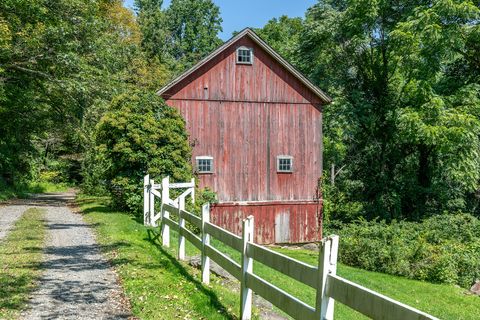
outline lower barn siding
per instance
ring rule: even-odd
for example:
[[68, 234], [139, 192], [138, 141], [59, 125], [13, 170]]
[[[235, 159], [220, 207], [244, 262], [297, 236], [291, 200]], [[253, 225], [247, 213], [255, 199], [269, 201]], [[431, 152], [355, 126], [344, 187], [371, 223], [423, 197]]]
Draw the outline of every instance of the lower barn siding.
[[211, 210], [211, 221], [215, 224], [236, 234], [241, 236], [242, 226], [242, 220], [250, 215], [254, 215], [254, 223], [255, 235], [254, 242], [261, 244], [288, 243], [300, 243], [320, 241], [322, 237], [321, 214], [322, 207], [321, 203], [302, 201], [281, 202], [277, 201], [273, 202], [228, 203], [220, 203], [212, 205]]

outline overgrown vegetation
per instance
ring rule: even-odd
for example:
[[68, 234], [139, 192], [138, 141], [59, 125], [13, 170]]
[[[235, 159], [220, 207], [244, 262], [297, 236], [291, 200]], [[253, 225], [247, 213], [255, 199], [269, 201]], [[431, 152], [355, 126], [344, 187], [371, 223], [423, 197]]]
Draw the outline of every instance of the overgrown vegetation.
[[393, 221], [388, 224], [384, 221], [362, 221], [343, 225], [335, 230], [341, 237], [340, 250], [340, 259], [343, 263], [369, 270], [404, 276], [409, 278], [441, 283], [456, 284], [464, 288], [469, 288], [480, 276], [480, 239], [477, 235], [480, 231], [480, 220], [468, 214], [445, 214], [426, 219], [422, 223], [399, 221]]
[[40, 275], [41, 270], [40, 265], [42, 257], [43, 247], [46, 233], [43, 219], [44, 211], [39, 209], [28, 209], [16, 223], [5, 239], [0, 240], [0, 319], [16, 319], [23, 308], [24, 310], [30, 294], [35, 287]]

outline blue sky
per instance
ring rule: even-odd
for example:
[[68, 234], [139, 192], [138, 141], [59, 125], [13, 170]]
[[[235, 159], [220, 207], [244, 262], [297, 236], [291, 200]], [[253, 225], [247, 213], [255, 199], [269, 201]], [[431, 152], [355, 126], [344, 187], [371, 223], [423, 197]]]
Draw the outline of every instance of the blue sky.
[[[265, 25], [267, 21], [275, 17], [279, 17], [282, 15], [287, 15], [290, 17], [303, 17], [307, 9], [318, 1], [314, 0], [213, 0], [215, 4], [219, 6], [223, 20], [222, 26], [224, 31], [218, 36], [224, 40], [228, 40], [234, 31], [239, 31], [246, 27], [261, 27]], [[134, 0], [125, 0], [125, 6], [132, 7]], [[164, 6], [168, 6], [171, 0], [164, 0]]]

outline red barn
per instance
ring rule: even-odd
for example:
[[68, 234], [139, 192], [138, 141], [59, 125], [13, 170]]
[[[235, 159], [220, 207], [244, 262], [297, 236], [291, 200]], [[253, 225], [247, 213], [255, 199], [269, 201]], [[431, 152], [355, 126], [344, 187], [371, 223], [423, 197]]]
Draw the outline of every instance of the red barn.
[[217, 193], [219, 202], [212, 207], [212, 221], [233, 232], [240, 233], [242, 219], [249, 215], [255, 216], [256, 243], [297, 243], [321, 240], [321, 199], [316, 195], [318, 182], [322, 172], [322, 106], [330, 102], [330, 98], [303, 76], [251, 30], [245, 29], [158, 92], [169, 105], [179, 110], [185, 120], [193, 148], [193, 162], [200, 180], [200, 187], [208, 187]]

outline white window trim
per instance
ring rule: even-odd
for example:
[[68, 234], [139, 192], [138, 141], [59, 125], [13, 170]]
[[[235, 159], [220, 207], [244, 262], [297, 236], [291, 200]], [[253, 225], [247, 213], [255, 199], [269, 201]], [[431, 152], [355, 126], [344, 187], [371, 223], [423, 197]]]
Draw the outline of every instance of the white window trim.
[[[287, 155], [278, 155], [277, 158], [277, 162], [276, 160], [277, 166], [277, 172], [280, 173], [293, 173], [293, 156]], [[280, 159], [289, 159], [291, 164], [291, 169], [289, 170], [280, 169]]]
[[[253, 50], [254, 49], [243, 46], [241, 46], [236, 49], [236, 63], [239, 64], [252, 65], [253, 63], [254, 56], [253, 54]], [[250, 62], [240, 62], [239, 59], [239, 50], [248, 50], [250, 53]]]
[[[197, 173], [202, 174], [206, 174], [213, 173], [214, 171], [214, 164], [213, 157], [211, 156], [197, 156], [196, 159], [195, 164]], [[209, 171], [200, 171], [199, 168], [199, 161], [197, 160], [211, 160], [211, 170]]]

